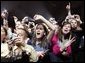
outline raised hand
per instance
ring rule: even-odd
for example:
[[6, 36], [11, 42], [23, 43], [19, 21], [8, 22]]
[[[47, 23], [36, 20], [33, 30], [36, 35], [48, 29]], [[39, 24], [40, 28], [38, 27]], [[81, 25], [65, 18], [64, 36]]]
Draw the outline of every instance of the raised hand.
[[62, 51], [72, 44], [76, 39], [74, 36], [73, 38], [68, 40], [65, 44], [61, 46], [60, 51]]
[[45, 18], [41, 15], [36, 14], [33, 18], [35, 19], [33, 20], [38, 20], [43, 18]]
[[40, 23], [42, 22], [46, 24], [47, 26], [53, 30], [55, 30], [55, 28], [53, 24], [51, 23], [41, 15], [36, 14], [33, 18], [35, 19], [33, 20], [41, 20]]
[[65, 44], [64, 46], [67, 47], [71, 45], [76, 39], [74, 36], [73, 38], [68, 40]]
[[22, 20], [22, 21], [27, 22], [28, 22], [29, 18], [28, 20], [28, 16], [25, 16]]
[[69, 1], [69, 5], [66, 6], [66, 9], [69, 10], [70, 10], [71, 6], [70, 8], [70, 3]]
[[76, 20], [80, 22], [81, 25], [82, 23], [82, 22], [79, 15], [77, 14], [75, 14], [73, 15]]
[[22, 38], [23, 37], [16, 37], [16, 39], [14, 41], [16, 45], [16, 46], [21, 47], [19, 46], [24, 46], [23, 40], [24, 41]]
[[18, 18], [15, 16], [13, 16], [15, 23], [18, 21]]

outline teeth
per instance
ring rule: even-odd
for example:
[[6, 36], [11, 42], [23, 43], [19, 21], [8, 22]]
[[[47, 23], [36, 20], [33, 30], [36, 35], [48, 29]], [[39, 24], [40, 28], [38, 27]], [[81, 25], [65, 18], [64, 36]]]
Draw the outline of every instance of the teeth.
[[41, 33], [36, 33], [39, 35]]

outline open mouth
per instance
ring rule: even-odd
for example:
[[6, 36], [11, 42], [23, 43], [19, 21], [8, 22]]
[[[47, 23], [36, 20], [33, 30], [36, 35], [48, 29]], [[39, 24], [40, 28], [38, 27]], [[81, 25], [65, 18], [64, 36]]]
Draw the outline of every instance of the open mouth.
[[69, 30], [64, 30], [66, 32]]
[[40, 35], [40, 33], [37, 33], [37, 35]]

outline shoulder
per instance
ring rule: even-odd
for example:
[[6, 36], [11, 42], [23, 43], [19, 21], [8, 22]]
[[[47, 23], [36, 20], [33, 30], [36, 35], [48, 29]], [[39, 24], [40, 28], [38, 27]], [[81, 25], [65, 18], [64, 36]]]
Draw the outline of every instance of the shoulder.
[[29, 39], [27, 42], [28, 45], [32, 45], [32, 40]]
[[7, 47], [9, 45], [6, 43], [1, 43], [1, 45]]
[[25, 49], [30, 50], [34, 50], [33, 46], [31, 45], [25, 44]]
[[77, 27], [78, 32], [79, 31], [82, 31], [82, 28], [81, 27]]

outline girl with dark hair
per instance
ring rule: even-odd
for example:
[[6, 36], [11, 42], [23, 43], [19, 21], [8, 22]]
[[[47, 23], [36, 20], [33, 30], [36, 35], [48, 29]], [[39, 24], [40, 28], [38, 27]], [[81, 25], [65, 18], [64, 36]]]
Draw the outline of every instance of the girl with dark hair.
[[80, 27], [83, 26], [83, 22], [81, 20], [80, 16], [77, 14], [73, 14], [72, 16], [71, 12], [70, 5], [68, 5], [66, 6], [68, 11], [68, 15], [65, 20], [69, 22], [71, 24], [72, 28], [72, 35], [73, 33], [76, 37], [76, 41], [72, 44], [72, 49], [73, 61], [79, 62], [79, 59], [82, 59], [80, 58], [84, 56], [82, 54], [79, 58], [78, 55], [79, 57], [79, 52], [83, 53], [82, 52], [81, 50], [80, 52], [79, 44], [80, 46], [82, 35], [83, 37], [83, 29]]
[[[39, 62], [44, 62], [45, 61], [46, 62], [47, 61], [46, 56], [47, 58], [46, 53], [48, 50], [50, 38], [54, 29], [56, 28], [54, 27], [53, 26], [53, 25], [47, 20], [42, 16], [40, 15], [35, 15], [34, 18], [36, 21], [37, 23], [37, 20], [42, 21], [44, 23], [40, 23], [36, 24], [36, 25], [33, 38], [32, 40], [32, 44], [36, 51], [37, 51], [37, 55], [39, 58]], [[53, 30], [49, 33], [48, 34], [48, 29], [47, 31], [46, 25], [52, 29]], [[50, 26], [52, 25], [52, 27]]]
[[[66, 62], [72, 61], [72, 59], [71, 59], [71, 52], [73, 51], [71, 50], [71, 44], [75, 41], [75, 37], [73, 37], [73, 35], [71, 34], [71, 26], [70, 23], [67, 22], [63, 23], [62, 27], [61, 27], [61, 30], [59, 31], [59, 33], [57, 32], [56, 34], [53, 35], [53, 37], [52, 36], [51, 43], [52, 43], [52, 53], [51, 56], [53, 57], [53, 59], [51, 59], [52, 60], [52, 62], [64, 62], [65, 61]], [[59, 35], [58, 35], [59, 34]]]

